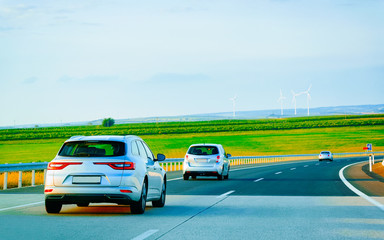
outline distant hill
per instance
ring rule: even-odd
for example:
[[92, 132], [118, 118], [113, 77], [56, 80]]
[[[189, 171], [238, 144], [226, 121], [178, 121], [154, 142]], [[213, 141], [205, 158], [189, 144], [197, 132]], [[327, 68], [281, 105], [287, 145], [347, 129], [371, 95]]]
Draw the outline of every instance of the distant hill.
[[[205, 121], [212, 120], [237, 119], [255, 119], [270, 118], [293, 117], [298, 117], [307, 116], [307, 108], [300, 108], [296, 110], [298, 115], [294, 115], [294, 109], [284, 109], [284, 114], [282, 117], [280, 109], [248, 111], [237, 111], [235, 117], [233, 117], [233, 112], [227, 112], [203, 114], [184, 115], [176, 116], [167, 116], [153, 117], [139, 118], [119, 119], [115, 119], [115, 124], [141, 123], [144, 122], [161, 122], [184, 121]], [[344, 115], [380, 114], [384, 113], [384, 104], [380, 104], [378, 105], [367, 105], [345, 106], [310, 108], [310, 116]], [[33, 128], [37, 126], [42, 127], [76, 126], [89, 125], [101, 125], [103, 119], [98, 119], [98, 120], [79, 122], [47, 124], [37, 124], [21, 125], [0, 127], [0, 129], [17, 128]]]
[[[224, 112], [220, 113], [199, 114], [176, 116], [154, 117], [143, 118], [121, 119], [116, 120], [117, 124], [133, 123], [142, 122], [156, 122], [179, 121], [193, 121], [216, 120], [233, 119], [233, 112]], [[310, 116], [344, 115], [381, 114], [379, 113], [384, 113], [384, 103], [379, 105], [368, 105], [346, 106], [327, 107], [313, 108], [310, 109]], [[298, 117], [307, 116], [307, 108], [301, 108], [297, 110], [297, 115], [294, 115], [294, 109], [284, 109], [284, 114], [282, 117], [280, 109], [266, 110], [246, 111], [242, 111], [236, 112], [235, 119], [253, 119], [270, 118], [293, 117]], [[92, 123], [99, 125], [102, 120], [98, 120]]]

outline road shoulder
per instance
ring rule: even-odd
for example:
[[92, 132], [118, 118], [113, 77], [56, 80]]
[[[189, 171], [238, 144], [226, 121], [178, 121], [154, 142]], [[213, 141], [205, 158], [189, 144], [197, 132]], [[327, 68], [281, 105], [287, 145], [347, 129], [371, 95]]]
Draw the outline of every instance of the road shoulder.
[[375, 175], [371, 174], [367, 175], [368, 164], [365, 162], [357, 164], [351, 166], [346, 169], [344, 173], [347, 180], [355, 187], [364, 193], [369, 196], [384, 196], [384, 181], [381, 179], [376, 178]]

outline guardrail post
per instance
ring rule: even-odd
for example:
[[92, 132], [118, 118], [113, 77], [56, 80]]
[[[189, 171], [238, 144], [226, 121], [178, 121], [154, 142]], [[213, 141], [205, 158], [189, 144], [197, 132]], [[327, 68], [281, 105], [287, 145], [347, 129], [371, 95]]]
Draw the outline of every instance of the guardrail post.
[[47, 169], [44, 169], [44, 184], [45, 186], [46, 177]]
[[22, 186], [22, 171], [19, 171], [18, 187], [19, 188], [23, 187]]
[[7, 182], [8, 176], [8, 172], [4, 172], [4, 177], [3, 190], [6, 190], [7, 188]]
[[32, 186], [35, 186], [35, 170], [32, 170], [32, 178], [31, 183], [32, 181]]

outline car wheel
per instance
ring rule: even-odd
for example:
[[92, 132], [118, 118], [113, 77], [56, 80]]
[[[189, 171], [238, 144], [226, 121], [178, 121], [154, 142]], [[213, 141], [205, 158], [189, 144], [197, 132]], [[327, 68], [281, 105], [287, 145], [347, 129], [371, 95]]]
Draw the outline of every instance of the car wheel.
[[146, 204], [147, 192], [147, 185], [146, 180], [143, 184], [142, 189], [141, 196], [138, 202], [133, 203], [130, 207], [131, 209], [131, 213], [136, 214], [143, 214], [145, 211]]
[[229, 177], [229, 172], [230, 168], [228, 167], [227, 173], [224, 177], [224, 179], [228, 179]]
[[45, 208], [47, 213], [58, 213], [60, 212], [62, 207], [62, 203], [61, 202], [45, 200]]
[[198, 177], [196, 176], [192, 176], [192, 180], [193, 178], [194, 180]]
[[88, 207], [89, 205], [89, 203], [87, 202], [83, 203], [77, 203], [77, 206], [80, 207]]
[[184, 180], [188, 180], [189, 179], [189, 175], [185, 174], [184, 173], [183, 178]]
[[223, 180], [224, 169], [224, 165], [222, 168], [222, 170], [221, 174], [217, 176], [218, 181], [219, 180]]
[[159, 200], [155, 201], [152, 201], [152, 206], [155, 207], [164, 207], [166, 198], [166, 184], [164, 181], [162, 188], [161, 196]]

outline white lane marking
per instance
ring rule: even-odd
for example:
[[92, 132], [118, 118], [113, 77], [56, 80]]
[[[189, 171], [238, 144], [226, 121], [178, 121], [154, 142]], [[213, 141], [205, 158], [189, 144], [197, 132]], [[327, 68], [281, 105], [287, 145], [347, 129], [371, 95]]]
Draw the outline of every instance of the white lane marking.
[[226, 197], [230, 194], [236, 191], [232, 190], [230, 191], [229, 191], [216, 197], [217, 198], [222, 198]]
[[264, 180], [264, 178], [260, 178], [256, 180], [254, 180], [254, 182], [258, 182]]
[[306, 165], [303, 167], [308, 167], [310, 165]]
[[297, 168], [292, 168], [289, 170], [295, 170]]
[[31, 203], [28, 204], [20, 205], [6, 208], [0, 209], [0, 213], [2, 211], [5, 211], [18, 208], [30, 206], [42, 204], [45, 202], [43, 201], [39, 202]]
[[283, 173], [281, 172], [276, 172], [275, 174], [277, 175]]
[[352, 163], [354, 164], [350, 164], [342, 168], [339, 172], [339, 176], [340, 178], [347, 187], [359, 196], [363, 198], [372, 204], [376, 206], [383, 211], [384, 211], [384, 205], [383, 205], [365, 194], [364, 193], [360, 191], [347, 181], [343, 174], [344, 169], [355, 164], [359, 164], [357, 163]]
[[[312, 162], [316, 160], [301, 160], [303, 161], [298, 161], [286, 163], [280, 163], [268, 165], [258, 166], [247, 167], [234, 169], [230, 169], [230, 172], [245, 170], [257, 168], [273, 167], [274, 166], [286, 165], [293, 164], [301, 162]], [[180, 177], [179, 178], [167, 179], [167, 181], [170, 181], [181, 180], [184, 178]], [[290, 170], [293, 170], [297, 168], [294, 168]]]
[[156, 229], [151, 229], [153, 230], [149, 230], [132, 239], [133, 240], [143, 240], [147, 238], [160, 230]]
[[167, 182], [170, 181], [180, 180], [184, 178], [180, 177], [179, 178], [167, 179]]
[[316, 163], [318, 164], [314, 164], [316, 165], [320, 165], [320, 163]]

